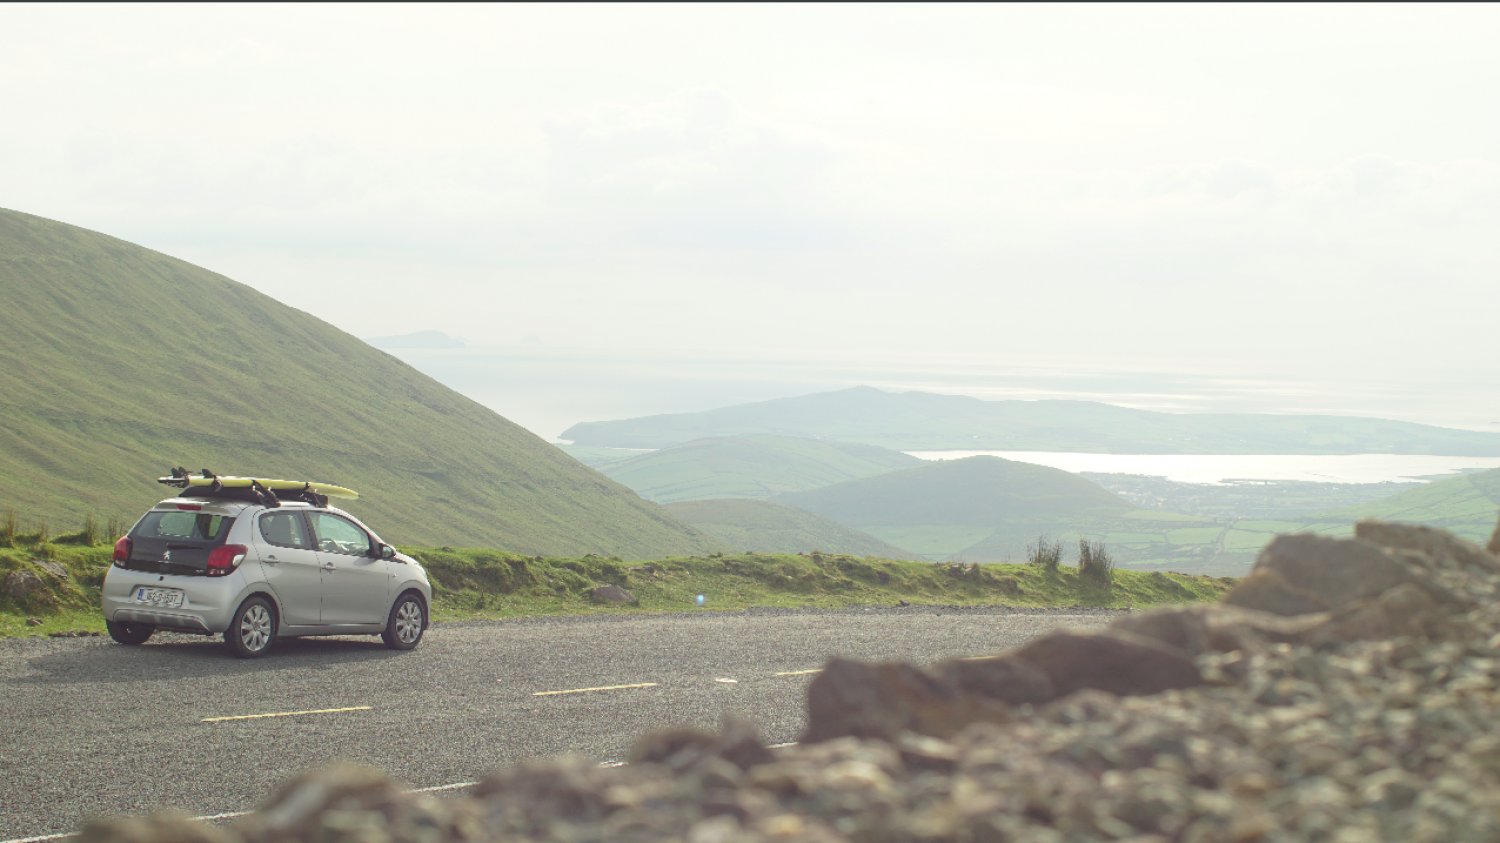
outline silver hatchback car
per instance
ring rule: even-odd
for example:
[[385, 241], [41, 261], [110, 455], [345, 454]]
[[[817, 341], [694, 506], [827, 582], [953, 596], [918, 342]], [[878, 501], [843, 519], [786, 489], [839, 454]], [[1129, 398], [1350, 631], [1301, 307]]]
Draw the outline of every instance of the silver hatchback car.
[[196, 496], [188, 489], [183, 496], [164, 500], [149, 510], [115, 546], [112, 567], [107, 571], [102, 590], [103, 611], [109, 635], [120, 644], [141, 645], [158, 629], [213, 635], [221, 634], [233, 654], [246, 659], [264, 654], [278, 637], [379, 633], [392, 649], [407, 650], [416, 647], [429, 623], [431, 588], [426, 572], [417, 560], [398, 552], [353, 516], [336, 508], [304, 502]]

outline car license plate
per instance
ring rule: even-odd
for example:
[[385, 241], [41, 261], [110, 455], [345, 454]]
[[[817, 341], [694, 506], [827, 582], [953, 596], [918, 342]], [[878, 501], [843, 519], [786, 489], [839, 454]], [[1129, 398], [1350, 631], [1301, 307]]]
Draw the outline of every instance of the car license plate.
[[134, 595], [135, 602], [156, 606], [173, 608], [182, 606], [185, 593], [180, 589], [145, 587], [138, 587]]

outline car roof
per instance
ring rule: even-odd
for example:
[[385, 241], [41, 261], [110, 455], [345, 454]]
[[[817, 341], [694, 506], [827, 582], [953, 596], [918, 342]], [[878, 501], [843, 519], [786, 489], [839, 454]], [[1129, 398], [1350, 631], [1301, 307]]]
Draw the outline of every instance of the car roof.
[[[241, 500], [198, 497], [175, 497], [160, 501], [153, 509], [179, 509], [186, 507], [204, 511], [238, 513], [248, 509], [271, 509], [260, 504]], [[280, 508], [300, 509], [304, 510], [313, 508], [310, 504], [298, 501], [281, 501]]]

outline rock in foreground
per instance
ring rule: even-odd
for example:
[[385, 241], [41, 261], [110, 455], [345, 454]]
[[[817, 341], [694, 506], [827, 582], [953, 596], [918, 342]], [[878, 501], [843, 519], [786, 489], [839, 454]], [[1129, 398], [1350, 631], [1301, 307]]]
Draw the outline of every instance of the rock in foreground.
[[1251, 576], [1219, 606], [1170, 609], [1123, 618], [1103, 634], [1055, 633], [1008, 654], [922, 666], [834, 662], [809, 688], [809, 730], [803, 745], [767, 751], [748, 723], [727, 723], [720, 735], [679, 730], [642, 738], [626, 768], [602, 768], [583, 758], [566, 758], [511, 768], [482, 783], [470, 796], [443, 800], [407, 793], [374, 770], [336, 767], [303, 775], [258, 812], [220, 829], [165, 816], [102, 822], [85, 830], [88, 841], [320, 841], [692, 841], [1169, 841], [1343, 840], [1500, 841], [1500, 662], [1500, 558], [1440, 531], [1367, 521], [1351, 540], [1283, 536], [1266, 549]]

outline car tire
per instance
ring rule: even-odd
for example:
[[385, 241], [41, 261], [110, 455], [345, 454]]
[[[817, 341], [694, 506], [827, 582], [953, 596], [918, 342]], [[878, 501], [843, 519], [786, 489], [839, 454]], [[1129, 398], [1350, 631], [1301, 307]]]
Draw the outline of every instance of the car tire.
[[386, 627], [382, 634], [382, 639], [389, 648], [397, 650], [412, 650], [420, 641], [427, 624], [426, 607], [421, 598], [414, 592], [406, 592], [399, 597], [391, 609]]
[[155, 627], [147, 624], [106, 621], [106, 626], [109, 636], [116, 642], [124, 645], [135, 646], [145, 643], [155, 632]]
[[254, 658], [264, 655], [270, 648], [276, 637], [277, 620], [274, 608], [264, 597], [252, 597], [244, 602], [234, 614], [229, 627], [224, 633], [225, 643], [233, 654], [240, 658]]

